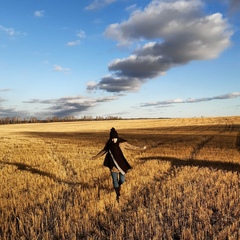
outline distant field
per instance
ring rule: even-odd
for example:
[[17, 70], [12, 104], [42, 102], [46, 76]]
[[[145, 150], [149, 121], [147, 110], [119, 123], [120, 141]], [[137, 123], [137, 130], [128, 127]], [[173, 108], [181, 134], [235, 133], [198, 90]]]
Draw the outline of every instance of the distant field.
[[[0, 161], [0, 239], [30, 239], [43, 240], [68, 239], [125, 239], [130, 240], [167, 239], [240, 239], [240, 117], [220, 117], [218, 118], [165, 119], [133, 120], [119, 120], [59, 123], [0, 125], [1, 134]], [[103, 158], [94, 161], [90, 158], [100, 151], [108, 140], [110, 127], [115, 127], [121, 137], [127, 139], [129, 143], [139, 146], [147, 145], [147, 150], [143, 152], [128, 151], [125, 154], [133, 169], [127, 173], [125, 182], [122, 188], [120, 203], [116, 202], [109, 171], [102, 166]]]

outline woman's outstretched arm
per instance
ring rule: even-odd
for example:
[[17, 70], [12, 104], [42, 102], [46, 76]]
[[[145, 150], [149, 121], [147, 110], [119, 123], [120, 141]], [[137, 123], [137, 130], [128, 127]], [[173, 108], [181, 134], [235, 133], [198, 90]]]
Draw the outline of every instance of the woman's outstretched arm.
[[128, 142], [124, 142], [120, 144], [120, 147], [125, 150], [130, 150], [141, 151], [146, 150], [147, 147], [146, 146], [142, 147], [135, 146], [128, 143]]
[[103, 149], [99, 152], [99, 153], [92, 157], [92, 160], [94, 160], [102, 156], [107, 152], [105, 148]]

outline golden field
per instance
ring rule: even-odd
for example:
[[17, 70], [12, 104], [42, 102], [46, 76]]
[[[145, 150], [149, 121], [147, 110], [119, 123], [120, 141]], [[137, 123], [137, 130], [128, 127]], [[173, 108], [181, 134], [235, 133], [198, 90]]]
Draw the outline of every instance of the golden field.
[[[131, 120], [87, 121], [60, 123], [52, 123], [1, 125], [0, 166], [0, 239], [27, 239], [31, 240], [50, 239], [123, 239], [127, 240], [170, 239], [226, 239], [233, 240], [240, 239], [240, 117], [220, 117], [218, 118], [165, 119]], [[111, 178], [108, 169], [102, 166], [104, 157], [91, 161], [91, 157], [100, 151], [108, 140], [110, 127], [115, 127], [121, 137], [127, 139], [129, 143], [138, 146], [147, 146], [147, 150], [142, 152], [127, 151], [125, 154], [133, 169], [127, 173], [119, 204], [116, 201]]]

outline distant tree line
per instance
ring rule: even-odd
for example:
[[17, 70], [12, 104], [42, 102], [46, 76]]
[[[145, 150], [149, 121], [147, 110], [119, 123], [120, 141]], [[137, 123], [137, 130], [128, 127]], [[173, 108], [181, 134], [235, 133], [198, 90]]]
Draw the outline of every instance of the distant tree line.
[[24, 118], [22, 118], [18, 116], [12, 117], [8, 117], [0, 118], [0, 125], [5, 124], [11, 124], [30, 123], [43, 123], [58, 122], [62, 122], [81, 121], [91, 121], [110, 120], [119, 120], [123, 118], [116, 116], [109, 116], [105, 117], [97, 116], [95, 118], [91, 116], [86, 116], [86, 115], [79, 118], [77, 118], [73, 116], [59, 117], [57, 116], [49, 117], [44, 120], [37, 119], [36, 117]]

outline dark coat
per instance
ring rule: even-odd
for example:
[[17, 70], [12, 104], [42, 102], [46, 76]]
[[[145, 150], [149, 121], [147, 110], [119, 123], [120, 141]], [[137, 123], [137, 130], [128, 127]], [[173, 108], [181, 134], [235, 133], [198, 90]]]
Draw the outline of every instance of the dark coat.
[[120, 170], [121, 173], [124, 174], [131, 168], [130, 164], [128, 163], [119, 145], [121, 143], [126, 142], [126, 140], [119, 138], [118, 137], [118, 141], [115, 144], [110, 138], [107, 142], [104, 148], [98, 153], [96, 157], [106, 154], [103, 164], [104, 166], [109, 168], [111, 170], [115, 167]]

